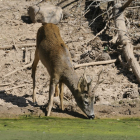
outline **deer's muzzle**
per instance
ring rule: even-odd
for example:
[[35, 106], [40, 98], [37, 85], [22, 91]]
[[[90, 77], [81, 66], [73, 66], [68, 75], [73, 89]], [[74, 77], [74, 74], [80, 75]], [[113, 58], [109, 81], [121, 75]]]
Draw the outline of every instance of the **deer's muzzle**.
[[96, 117], [93, 115], [87, 117], [90, 119], [94, 119]]

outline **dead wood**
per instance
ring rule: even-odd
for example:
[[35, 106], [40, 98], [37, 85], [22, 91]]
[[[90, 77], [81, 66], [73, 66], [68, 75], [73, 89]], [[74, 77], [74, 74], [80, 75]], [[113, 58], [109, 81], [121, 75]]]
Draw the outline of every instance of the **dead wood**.
[[[36, 43], [30, 43], [26, 44], [16, 44], [16, 47], [20, 48], [25, 47], [37, 46], [36, 45]], [[5, 49], [11, 49], [15, 46], [13, 45], [3, 45], [5, 46], [1, 46], [0, 49], [0, 50]]]
[[129, 65], [128, 67], [127, 63], [125, 63], [122, 59], [121, 55], [119, 55], [118, 57], [118, 61], [119, 59], [121, 66], [122, 64], [123, 69], [129, 69]]
[[24, 61], [26, 65], [28, 61], [28, 60], [27, 56], [28, 50], [26, 46], [24, 50], [23, 48], [23, 63]]
[[135, 50], [140, 49], [140, 46], [133, 46], [134, 51]]
[[132, 1], [135, 1], [133, 0], [128, 0], [121, 8], [122, 11], [126, 10], [124, 9], [127, 8]]
[[0, 90], [0, 93], [4, 92], [18, 88], [23, 87], [28, 85], [26, 84], [21, 84], [21, 85], [10, 88], [8, 88], [4, 90]]
[[13, 84], [13, 82], [11, 83], [0, 84], [0, 87], [5, 86], [7, 86]]
[[113, 38], [108, 42], [114, 44], [116, 43], [118, 38], [118, 34], [117, 33], [114, 37], [113, 35]]
[[18, 49], [16, 45], [15, 44], [14, 38], [12, 38], [13, 42], [14, 45], [13, 45], [16, 51], [18, 52]]
[[[62, 9], [66, 8], [67, 7], [76, 2], [80, 0], [75, 0], [63, 6]], [[61, 5], [64, 1], [62, 3], [56, 4], [60, 6], [61, 6]]]
[[110, 21], [108, 20], [106, 23], [105, 27], [99, 32], [98, 32], [94, 38], [91, 40], [93, 40], [100, 35], [106, 30], [108, 26]]
[[120, 42], [123, 46], [123, 52], [129, 66], [130, 67], [131, 67], [133, 72], [137, 78], [137, 79], [140, 83], [140, 67], [135, 57], [134, 58], [133, 49], [133, 44], [132, 46], [131, 42], [128, 32], [127, 34], [127, 29], [125, 23], [124, 15], [122, 11], [121, 13], [122, 4], [121, 6], [121, 3], [117, 2], [117, 0], [115, 0], [114, 3], [114, 7], [115, 7], [114, 9], [115, 25], [117, 29], [118, 34], [118, 38]]
[[103, 61], [93, 62], [80, 64], [74, 66], [75, 69], [79, 67], [87, 66], [94, 65], [100, 65], [113, 63], [117, 61], [118, 60], [115, 59], [111, 60]]
[[6, 77], [18, 71], [25, 69], [29, 67], [31, 67], [32, 63], [32, 62], [20, 68], [18, 68], [15, 70], [5, 75], [4, 77]]
[[27, 54], [28, 50], [26, 46], [25, 51], [25, 63], [26, 65], [28, 61]]

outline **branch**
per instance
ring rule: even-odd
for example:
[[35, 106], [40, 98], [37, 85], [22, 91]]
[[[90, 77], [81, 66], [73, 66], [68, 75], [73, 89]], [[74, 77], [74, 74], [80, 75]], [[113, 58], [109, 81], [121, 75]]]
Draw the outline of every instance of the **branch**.
[[[65, 8], [76, 2], [80, 0], [75, 0], [62, 7], [63, 10]], [[59, 5], [59, 4], [58, 3], [58, 5]]]
[[135, 1], [133, 0], [129, 0], [119, 9], [122, 11], [124, 11], [129, 5], [132, 1]]
[[[27, 44], [16, 44], [16, 47], [20, 48], [25, 47], [37, 46], [36, 45], [36, 43], [31, 43]], [[1, 46], [0, 49], [0, 50], [5, 49], [11, 49], [15, 46], [13, 45], [3, 45], [5, 46]]]
[[110, 20], [109, 19], [106, 23], [105, 27], [99, 32], [98, 32], [94, 38], [90, 40], [89, 42], [92, 40], [92, 41], [97, 37], [103, 33], [107, 28], [109, 24]]
[[14, 89], [22, 87], [27, 85], [28, 84], [24, 84], [10, 88], [8, 88], [4, 90], [0, 90], [0, 93], [8, 91]]
[[106, 64], [113, 63], [117, 61], [118, 60], [115, 59], [111, 60], [103, 61], [93, 62], [80, 64], [74, 66], [75, 69], [79, 67], [87, 66], [94, 65], [101, 65]]
[[13, 84], [13, 82], [11, 83], [0, 84], [0, 87], [5, 86], [7, 86]]
[[134, 51], [135, 50], [140, 49], [140, 46], [133, 46]]
[[13, 71], [5, 75], [4, 77], [6, 77], [16, 72], [27, 68], [27, 67], [31, 67], [32, 66], [32, 62], [24, 66]]
[[[102, 13], [95, 18], [91, 20], [93, 21], [89, 24], [89, 28], [95, 21], [95, 20], [106, 13], [107, 13], [113, 9], [115, 7], [112, 7], [112, 8]], [[111, 19], [111, 18], [110, 17], [110, 19]]]

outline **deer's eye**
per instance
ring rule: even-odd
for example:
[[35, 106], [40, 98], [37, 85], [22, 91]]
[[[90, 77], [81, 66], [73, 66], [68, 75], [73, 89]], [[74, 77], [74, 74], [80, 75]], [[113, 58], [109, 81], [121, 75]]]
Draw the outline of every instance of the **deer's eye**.
[[86, 90], [85, 89], [84, 94], [88, 94], [88, 91]]

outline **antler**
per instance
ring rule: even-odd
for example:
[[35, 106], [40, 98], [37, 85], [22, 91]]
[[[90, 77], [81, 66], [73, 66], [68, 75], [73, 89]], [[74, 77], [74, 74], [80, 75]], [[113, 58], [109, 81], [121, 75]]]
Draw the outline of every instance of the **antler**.
[[99, 72], [98, 77], [98, 79], [92, 91], [95, 92], [96, 88], [97, 90], [98, 85], [102, 83], [104, 80], [104, 79], [100, 81], [99, 82], [100, 78], [101, 73], [102, 75], [103, 69]]
[[84, 72], [83, 76], [85, 79], [88, 84], [87, 78], [85, 73], [87, 68], [86, 66]]

